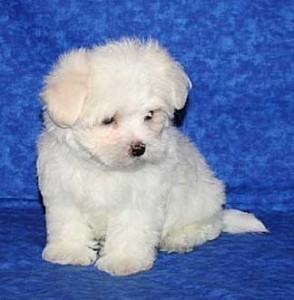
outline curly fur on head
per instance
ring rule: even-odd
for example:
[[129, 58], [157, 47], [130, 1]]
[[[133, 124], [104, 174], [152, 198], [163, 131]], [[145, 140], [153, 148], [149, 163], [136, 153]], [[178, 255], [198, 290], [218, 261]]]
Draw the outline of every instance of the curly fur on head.
[[[118, 42], [111, 42], [103, 46], [98, 46], [91, 49], [82, 49], [74, 50], [61, 56], [50, 75], [46, 77], [44, 91], [40, 94], [48, 108], [48, 112], [57, 125], [64, 126], [72, 126], [78, 121], [89, 119], [89, 114], [94, 105], [103, 105], [106, 99], [116, 99], [115, 111], [128, 102], [133, 102], [138, 105], [140, 100], [143, 106], [146, 102], [146, 98], [158, 98], [163, 103], [159, 104], [171, 115], [174, 109], [180, 109], [184, 106], [191, 83], [180, 64], [173, 60], [167, 52], [156, 41], [150, 40], [145, 43], [135, 39], [124, 39]], [[100, 115], [91, 116], [96, 119]]]

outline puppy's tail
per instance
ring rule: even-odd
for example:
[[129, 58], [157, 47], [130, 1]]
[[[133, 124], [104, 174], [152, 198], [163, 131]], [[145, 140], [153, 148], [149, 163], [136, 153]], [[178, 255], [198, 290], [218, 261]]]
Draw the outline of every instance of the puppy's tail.
[[267, 229], [261, 221], [256, 218], [253, 214], [247, 213], [237, 210], [232, 209], [228, 209], [223, 211], [223, 230], [224, 232], [233, 233], [238, 233], [253, 232], [264, 233], [269, 231]]

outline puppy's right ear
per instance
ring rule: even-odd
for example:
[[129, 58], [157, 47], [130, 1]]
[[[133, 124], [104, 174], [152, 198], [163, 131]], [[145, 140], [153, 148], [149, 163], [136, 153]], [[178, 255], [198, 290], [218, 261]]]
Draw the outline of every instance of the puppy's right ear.
[[66, 127], [74, 125], [79, 116], [88, 92], [89, 66], [89, 53], [84, 49], [79, 49], [62, 55], [50, 74], [45, 79], [45, 87], [40, 95], [44, 101], [48, 112], [52, 120], [58, 125], [62, 127]]

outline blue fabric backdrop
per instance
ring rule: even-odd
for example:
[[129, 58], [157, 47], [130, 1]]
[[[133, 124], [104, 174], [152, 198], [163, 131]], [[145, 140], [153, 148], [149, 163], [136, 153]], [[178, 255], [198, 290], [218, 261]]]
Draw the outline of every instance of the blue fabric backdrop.
[[[179, 297], [233, 299], [285, 299], [294, 297], [291, 268], [293, 273], [293, 227], [294, 151], [293, 126], [294, 104], [294, 52], [293, 1], [256, 0], [252, 1], [175, 0], [97, 1], [44, 0], [40, 1], [20, 0], [0, 1], [0, 85], [1, 94], [0, 119], [0, 168], [1, 262], [1, 295], [6, 299], [24, 298], [77, 299], [99, 298], [128, 299], [133, 297], [144, 298], [175, 298]], [[35, 143], [41, 128], [41, 107], [38, 96], [42, 83], [42, 78], [50, 69], [53, 63], [62, 52], [76, 47], [89, 46], [122, 36], [151, 37], [159, 40], [185, 68], [194, 86], [185, 110], [179, 114], [180, 129], [194, 140], [218, 176], [226, 182], [229, 206], [258, 211], [272, 231], [271, 235], [224, 236], [217, 241], [210, 243], [187, 255], [160, 255], [153, 271], [124, 279], [114, 279], [92, 268], [66, 267], [51, 265], [41, 261], [40, 254], [45, 241], [43, 214], [37, 187], [35, 167], [36, 154]]]

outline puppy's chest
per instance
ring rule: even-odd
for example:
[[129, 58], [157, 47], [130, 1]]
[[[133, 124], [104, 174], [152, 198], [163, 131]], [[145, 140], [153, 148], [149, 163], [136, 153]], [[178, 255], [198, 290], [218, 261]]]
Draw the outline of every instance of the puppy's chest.
[[165, 201], [168, 188], [164, 179], [164, 174], [159, 170], [146, 169], [132, 172], [103, 172], [98, 174], [88, 173], [81, 174], [81, 179], [83, 194], [83, 199], [80, 199], [83, 210], [102, 209], [108, 210], [109, 209], [124, 207], [127, 205], [140, 205], [140, 206], [148, 204]]

